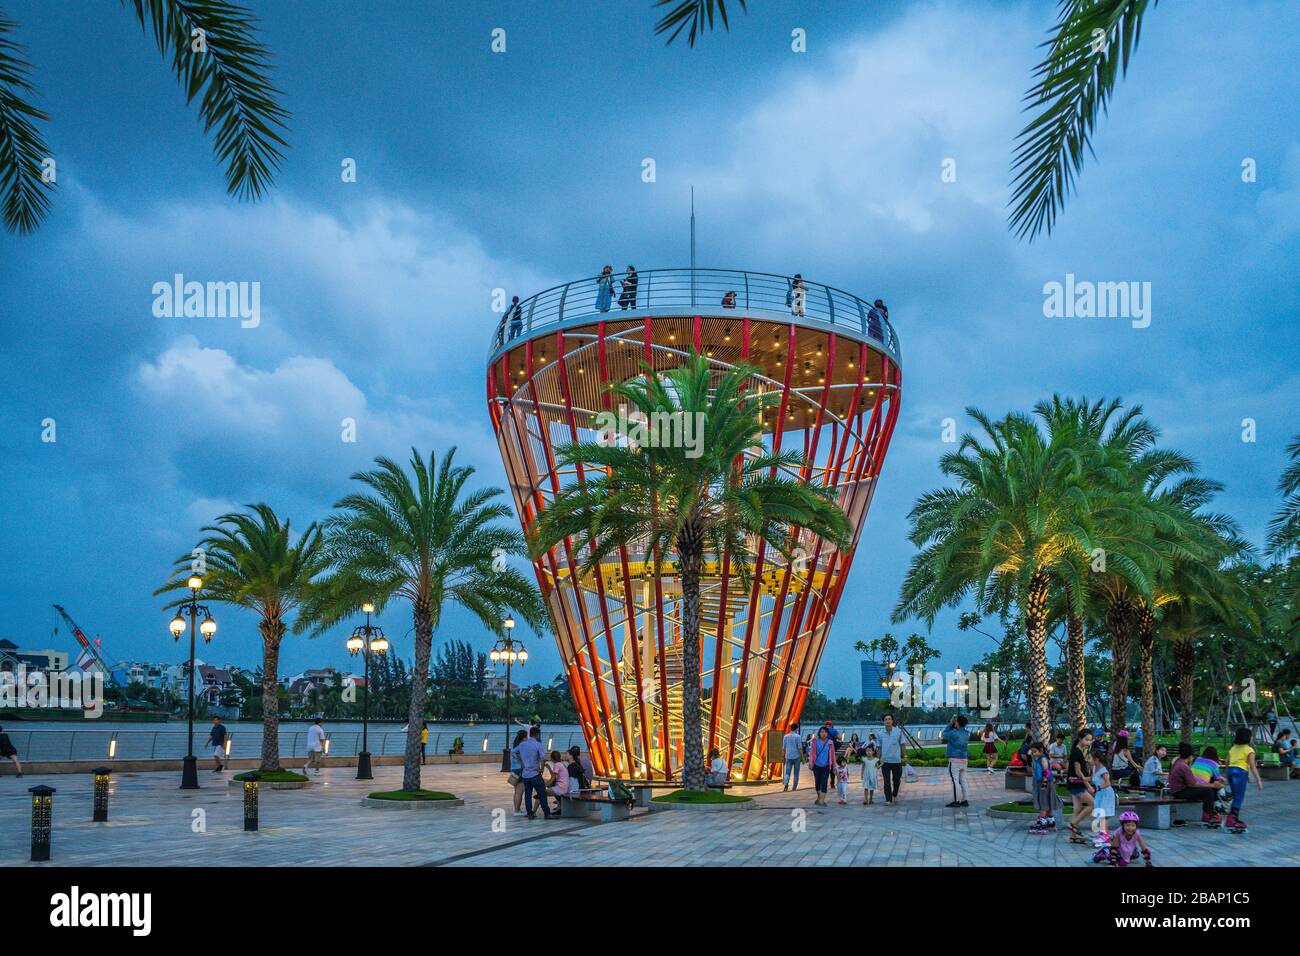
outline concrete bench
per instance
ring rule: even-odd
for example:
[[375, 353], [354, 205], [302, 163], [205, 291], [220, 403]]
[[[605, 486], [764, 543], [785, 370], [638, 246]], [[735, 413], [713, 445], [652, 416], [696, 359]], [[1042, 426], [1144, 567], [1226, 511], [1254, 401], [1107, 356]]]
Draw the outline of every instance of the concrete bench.
[[606, 796], [594, 793], [590, 795], [566, 796], [561, 797], [561, 815], [565, 817], [586, 818], [598, 818], [603, 822], [610, 822], [626, 820], [630, 818], [631, 804], [625, 801], [612, 801]]
[[[1147, 798], [1121, 799], [1117, 801], [1117, 814], [1112, 819], [1116, 827], [1118, 815], [1130, 810], [1138, 814], [1140, 828], [1153, 829], [1170, 829], [1174, 821], [1179, 815], [1179, 807], [1200, 807], [1201, 800], [1184, 800], [1172, 797], [1151, 797]], [[1059, 827], [1067, 827], [1071, 812], [1067, 802], [1057, 812], [1057, 822]]]
[[1005, 773], [1004, 782], [1005, 789], [1024, 791], [1028, 790], [1028, 781], [1032, 776], [1030, 771], [1019, 769], [1007, 769]]
[[1258, 769], [1260, 773], [1261, 779], [1273, 781], [1282, 781], [1291, 779], [1290, 772], [1290, 766], [1279, 764], [1261, 764]]

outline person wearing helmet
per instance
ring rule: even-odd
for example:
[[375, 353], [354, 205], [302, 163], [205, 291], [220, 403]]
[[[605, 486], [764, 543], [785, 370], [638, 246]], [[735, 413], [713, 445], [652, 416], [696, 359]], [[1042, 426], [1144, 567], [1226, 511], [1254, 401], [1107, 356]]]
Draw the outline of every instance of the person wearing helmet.
[[1144, 860], [1144, 866], [1152, 866], [1150, 850], [1138, 829], [1139, 816], [1133, 811], [1126, 811], [1120, 815], [1120, 826], [1111, 837], [1109, 860], [1111, 866], [1127, 866], [1131, 864], [1135, 865], [1139, 856]]

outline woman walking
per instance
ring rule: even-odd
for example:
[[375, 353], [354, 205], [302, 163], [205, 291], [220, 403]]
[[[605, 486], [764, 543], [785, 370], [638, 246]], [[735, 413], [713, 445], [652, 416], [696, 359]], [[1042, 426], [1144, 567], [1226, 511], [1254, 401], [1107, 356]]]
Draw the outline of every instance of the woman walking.
[[601, 312], [608, 312], [612, 306], [613, 288], [612, 265], [605, 264], [597, 281], [598, 289], [596, 304], [597, 310]]
[[1070, 843], [1087, 844], [1079, 829], [1079, 824], [1085, 819], [1089, 818], [1094, 804], [1093, 789], [1090, 780], [1091, 774], [1087, 755], [1093, 740], [1092, 731], [1084, 730], [1077, 735], [1068, 759], [1066, 775], [1066, 787], [1072, 798], [1073, 811], [1069, 822], [1070, 834]]
[[983, 745], [983, 754], [986, 761], [986, 774], [993, 774], [998, 751], [997, 744], [1001, 739], [996, 732], [994, 726], [990, 721], [986, 726], [981, 734], [981, 738]]
[[823, 725], [818, 731], [809, 748], [809, 765], [814, 777], [816, 797], [815, 805], [826, 805], [829, 781], [835, 765], [835, 749], [826, 729]]

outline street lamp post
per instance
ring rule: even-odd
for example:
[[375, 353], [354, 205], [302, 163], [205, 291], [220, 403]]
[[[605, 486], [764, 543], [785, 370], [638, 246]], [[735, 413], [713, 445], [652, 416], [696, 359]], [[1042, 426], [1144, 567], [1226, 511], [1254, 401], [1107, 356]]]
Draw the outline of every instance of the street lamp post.
[[511, 716], [511, 672], [512, 664], [517, 661], [522, 665], [528, 660], [528, 654], [522, 643], [511, 636], [515, 623], [512, 616], [508, 615], [502, 622], [506, 634], [496, 642], [490, 653], [490, 659], [495, 665], [504, 662], [506, 670], [505, 699], [505, 735], [501, 771], [510, 772], [510, 745], [509, 741]]
[[[192, 592], [188, 605], [183, 605], [168, 626], [174, 640], [179, 641], [187, 626], [183, 614], [189, 612], [189, 634], [188, 711], [187, 715], [188, 733], [187, 755], [183, 760], [181, 789], [199, 789], [197, 774], [197, 760], [194, 753], [194, 688], [196, 635], [201, 632], [206, 643], [210, 641], [217, 628], [216, 622], [211, 616], [207, 607], [198, 603], [197, 596], [203, 584], [202, 578], [196, 574], [189, 576], [186, 585]], [[202, 623], [198, 618], [201, 611], [203, 618]]]
[[381, 628], [370, 624], [370, 616], [374, 611], [374, 605], [366, 601], [361, 607], [366, 616], [366, 623], [355, 628], [347, 643], [348, 652], [354, 656], [359, 652], [363, 655], [363, 673], [364, 677], [363, 698], [363, 733], [362, 748], [358, 755], [357, 773], [356, 780], [372, 780], [371, 755], [368, 749], [368, 717], [369, 663], [371, 653], [384, 654], [388, 649], [388, 642]]

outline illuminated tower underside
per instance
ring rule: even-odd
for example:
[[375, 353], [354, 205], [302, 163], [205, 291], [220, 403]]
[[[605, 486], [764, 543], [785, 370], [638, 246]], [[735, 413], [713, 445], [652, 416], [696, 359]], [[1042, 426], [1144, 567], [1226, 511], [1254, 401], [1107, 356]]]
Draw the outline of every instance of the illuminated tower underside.
[[[592, 468], [560, 469], [554, 451], [566, 442], [595, 440], [592, 417], [612, 404], [601, 386], [641, 375], [644, 363], [659, 371], [678, 366], [692, 345], [720, 369], [744, 362], [760, 369], [747, 388], [780, 391], [780, 401], [764, 418], [764, 444], [768, 449], [801, 451], [808, 464], [796, 474], [800, 480], [833, 488], [854, 529], [847, 552], [805, 532], [792, 561], [752, 540], [744, 553], [708, 554], [701, 583], [701, 688], [705, 753], [716, 746], [739, 781], [766, 780], [779, 772], [779, 737], [799, 716], [811, 686], [859, 538], [898, 412], [901, 378], [893, 336], [863, 323], [835, 326], [771, 309], [745, 309], [664, 308], [605, 312], [531, 328], [493, 349], [487, 384], [489, 408], [521, 521], [528, 530], [560, 489], [583, 480]], [[655, 576], [646, 555], [623, 549], [590, 573], [579, 573], [584, 557], [569, 541], [534, 563], [539, 585], [551, 609], [560, 654], [597, 774], [624, 778], [679, 779], [683, 752], [682, 697], [682, 592], [671, 553]], [[891, 351], [867, 331], [891, 341]]]

